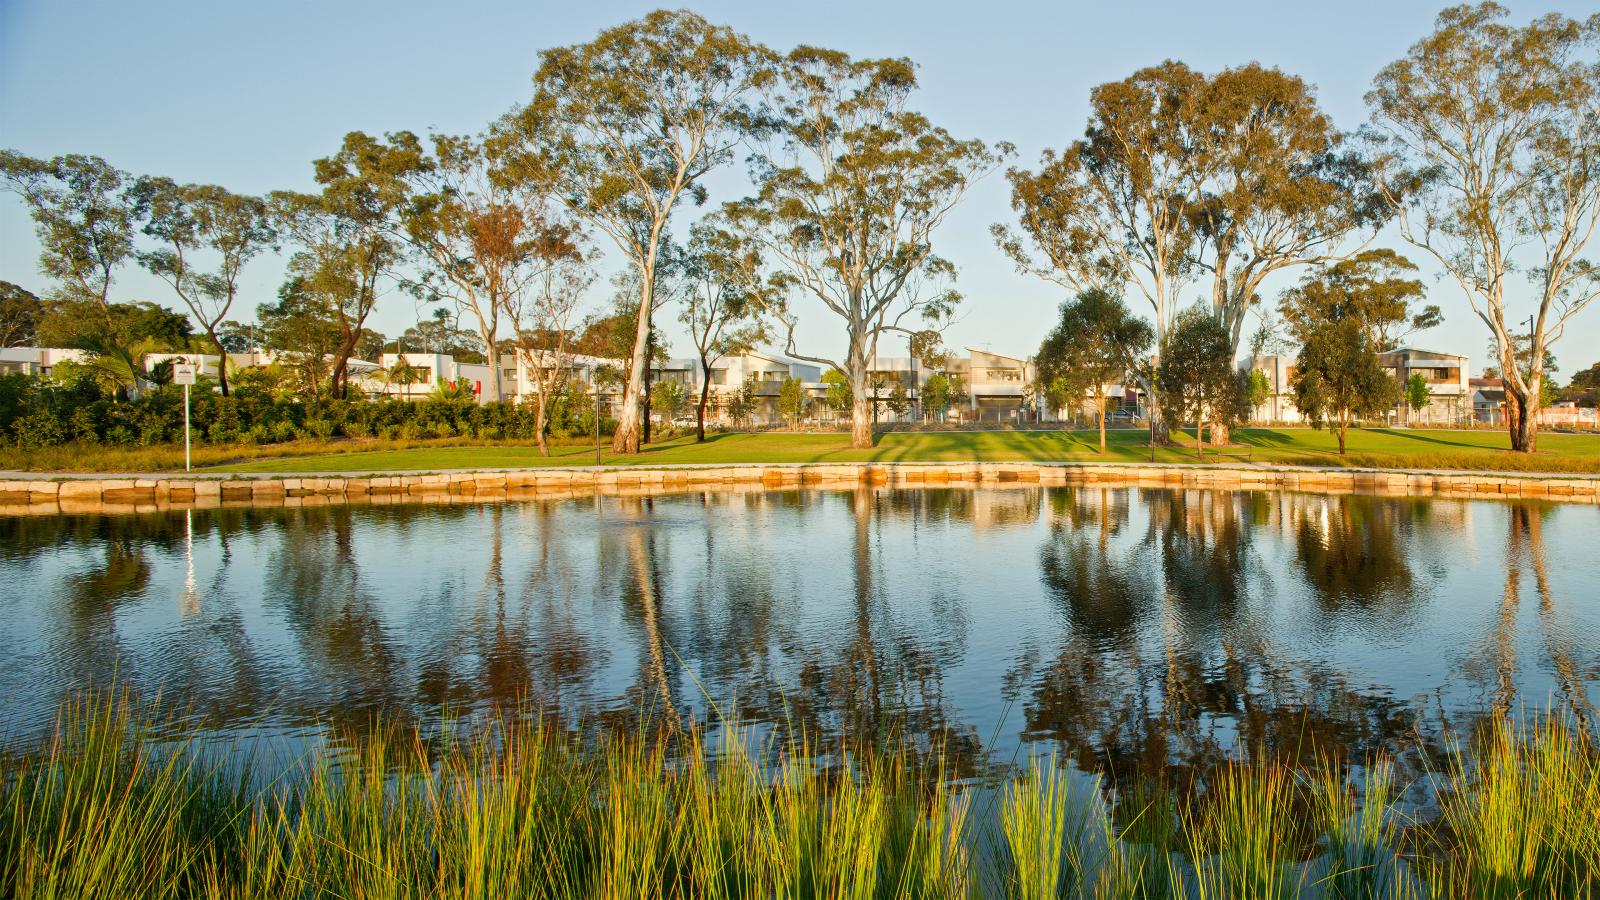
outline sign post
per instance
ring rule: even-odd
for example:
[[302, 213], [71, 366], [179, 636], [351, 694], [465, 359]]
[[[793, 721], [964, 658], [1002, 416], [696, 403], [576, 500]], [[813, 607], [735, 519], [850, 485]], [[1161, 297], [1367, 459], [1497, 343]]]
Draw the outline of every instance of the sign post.
[[185, 468], [186, 472], [191, 470], [190, 452], [190, 386], [196, 383], [197, 366], [189, 363], [178, 363], [173, 366], [173, 383], [182, 385], [184, 389], [184, 422], [185, 444]]

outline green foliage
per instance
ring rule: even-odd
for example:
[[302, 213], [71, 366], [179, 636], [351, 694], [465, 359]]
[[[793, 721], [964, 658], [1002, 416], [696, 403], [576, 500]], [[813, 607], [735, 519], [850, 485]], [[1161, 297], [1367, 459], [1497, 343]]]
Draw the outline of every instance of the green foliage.
[[1430, 386], [1426, 378], [1420, 373], [1413, 373], [1407, 380], [1403, 387], [1403, 399], [1407, 407], [1414, 412], [1420, 412], [1430, 404], [1432, 399], [1432, 394]]
[[[510, 402], [477, 405], [459, 387], [423, 401], [299, 400], [274, 384], [271, 370], [249, 369], [235, 383], [234, 393], [226, 398], [202, 387], [191, 394], [192, 432], [196, 441], [213, 445], [278, 443], [305, 437], [434, 437], [457, 436], [522, 440], [536, 437], [533, 409]], [[77, 441], [109, 446], [152, 446], [182, 439], [182, 387], [159, 386], [134, 400], [117, 402], [113, 389], [80, 366], [78, 373], [48, 379], [22, 375], [0, 375], [0, 441], [12, 447], [35, 449]], [[551, 427], [557, 435], [593, 434], [593, 415], [591, 399], [580, 392], [553, 405]]]
[[829, 369], [822, 377], [822, 381], [827, 385], [824, 401], [828, 407], [838, 413], [850, 413], [853, 401], [853, 395], [848, 378], [845, 374], [837, 369]]
[[1092, 289], [1061, 305], [1059, 322], [1042, 343], [1035, 360], [1040, 381], [1065, 395], [1066, 402], [1055, 410], [1071, 404], [1071, 398], [1094, 397], [1098, 408], [1103, 444], [1106, 384], [1121, 382], [1143, 363], [1154, 337], [1151, 326], [1142, 319], [1132, 316], [1119, 298], [1106, 290]]
[[1380, 364], [1371, 340], [1356, 318], [1345, 318], [1316, 325], [1302, 337], [1303, 344], [1296, 369], [1291, 379], [1295, 405], [1318, 428], [1328, 427], [1336, 430], [1343, 453], [1346, 429], [1352, 421], [1380, 416], [1401, 401], [1401, 385]]
[[900, 378], [894, 378], [886, 394], [884, 403], [891, 413], [897, 416], [904, 416], [910, 408], [910, 399], [904, 383]]
[[[1520, 332], [1529, 338], [1527, 362], [1498, 359], [1510, 410], [1507, 423], [1516, 451], [1537, 451], [1537, 407], [1541, 406], [1545, 353], [1565, 333], [1567, 324], [1600, 296], [1600, 269], [1591, 264], [1591, 238], [1600, 222], [1600, 168], [1597, 164], [1595, 97], [1600, 94], [1600, 70], [1593, 55], [1600, 19], [1578, 20], [1552, 11], [1520, 26], [1505, 21], [1510, 11], [1495, 2], [1449, 6], [1437, 15], [1434, 29], [1378, 73], [1366, 98], [1387, 187], [1401, 237], [1431, 255], [1499, 343]], [[1529, 278], [1529, 305], [1506, 301], [1518, 273]], [[1518, 319], [1525, 309], [1535, 313], [1527, 331]]]
[[969, 402], [965, 380], [959, 374], [941, 371], [929, 376], [922, 387], [922, 400], [923, 410], [934, 413], [942, 422], [952, 406], [958, 406]]
[[0, 281], [0, 348], [35, 345], [37, 325], [44, 312], [44, 305], [38, 298], [26, 289], [7, 281]]
[[1258, 407], [1265, 403], [1271, 396], [1271, 383], [1266, 373], [1259, 369], [1252, 369], [1249, 376], [1248, 395], [1248, 404], [1253, 409]]
[[127, 193], [128, 176], [97, 157], [71, 154], [47, 160], [34, 159], [11, 150], [0, 151], [0, 180], [22, 197], [34, 221], [41, 250], [40, 269], [58, 282], [63, 299], [93, 305], [104, 314], [108, 306], [115, 272], [133, 253], [134, 212]]
[[149, 340], [160, 350], [180, 351], [188, 348], [192, 327], [188, 317], [151, 302], [112, 303], [103, 308], [91, 302], [59, 299], [46, 302], [37, 326], [36, 341], [41, 346], [78, 348], [83, 346], [85, 341], [98, 340], [129, 344]]
[[[836, 343], [849, 351], [835, 360], [807, 357], [845, 371], [857, 396], [868, 390], [866, 360], [885, 333], [907, 330], [919, 318], [933, 328], [947, 321], [962, 298], [951, 286], [956, 274], [955, 264], [935, 253], [934, 234], [974, 183], [1010, 157], [1012, 146], [958, 138], [908, 106], [917, 84], [913, 63], [905, 58], [853, 59], [844, 53], [804, 45], [789, 53], [777, 69], [778, 140], [758, 151], [752, 161], [756, 195], [724, 209], [734, 228], [769, 250], [787, 278], [844, 331]], [[864, 405], [853, 422], [853, 445], [870, 446], [870, 422], [860, 419]], [[785, 313], [791, 354], [796, 318]]]
[[650, 395], [652, 413], [668, 423], [682, 415], [686, 407], [686, 398], [684, 384], [674, 379], [661, 379], [652, 383]]
[[1295, 287], [1285, 292], [1280, 301], [1280, 310], [1290, 331], [1300, 333], [1327, 319], [1352, 316], [1358, 319], [1379, 353], [1395, 349], [1412, 333], [1434, 327], [1442, 322], [1442, 315], [1437, 305], [1412, 307], [1426, 295], [1422, 281], [1402, 276], [1416, 271], [1416, 266], [1404, 257], [1388, 249], [1369, 250], [1310, 273]]
[[777, 401], [777, 413], [788, 421], [790, 426], [794, 427], [805, 413], [809, 404], [809, 400], [802, 382], [791, 377], [786, 377], [780, 386]]
[[1235, 371], [1232, 365], [1232, 344], [1230, 335], [1204, 307], [1196, 306], [1185, 310], [1176, 317], [1162, 342], [1157, 380], [1160, 387], [1159, 398], [1164, 416], [1172, 423], [1191, 422], [1196, 425], [1196, 454], [1203, 459], [1205, 443], [1199, 439], [1201, 429], [1211, 422], [1231, 426], [1248, 416], [1249, 374]]
[[471, 382], [464, 378], [448, 380], [439, 375], [430, 396], [430, 400], [448, 402], [471, 402], [474, 398]]

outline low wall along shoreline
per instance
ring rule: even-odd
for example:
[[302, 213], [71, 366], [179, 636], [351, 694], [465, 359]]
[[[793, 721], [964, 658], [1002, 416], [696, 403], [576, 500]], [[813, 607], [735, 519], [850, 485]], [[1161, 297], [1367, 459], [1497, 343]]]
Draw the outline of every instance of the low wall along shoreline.
[[1203, 465], [1068, 463], [881, 463], [835, 464], [801, 463], [650, 467], [579, 467], [322, 477], [286, 475], [172, 476], [49, 476], [0, 480], [0, 516], [41, 515], [106, 512], [115, 513], [250, 505], [295, 507], [350, 503], [471, 503], [505, 499], [560, 499], [595, 495], [638, 495], [711, 490], [757, 491], [809, 487], [842, 489], [861, 485], [901, 487], [946, 486], [1094, 485], [1125, 487], [1189, 487], [1234, 490], [1285, 490], [1317, 493], [1536, 499], [1600, 504], [1600, 476]]

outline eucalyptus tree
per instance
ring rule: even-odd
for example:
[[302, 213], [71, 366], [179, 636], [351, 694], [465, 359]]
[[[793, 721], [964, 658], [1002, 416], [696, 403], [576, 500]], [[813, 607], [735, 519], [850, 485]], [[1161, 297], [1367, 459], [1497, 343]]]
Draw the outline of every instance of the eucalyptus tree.
[[11, 282], [0, 280], [0, 348], [28, 346], [36, 340], [38, 323], [44, 314], [44, 305], [33, 293]]
[[[1371, 111], [1387, 199], [1398, 216], [1400, 235], [1428, 253], [1458, 286], [1499, 347], [1512, 448], [1529, 453], [1537, 449], [1537, 418], [1547, 374], [1543, 362], [1546, 350], [1563, 336], [1567, 324], [1600, 295], [1600, 270], [1588, 256], [1600, 213], [1600, 14], [1581, 22], [1554, 13], [1520, 27], [1505, 24], [1506, 10], [1493, 3], [1447, 8], [1437, 17], [1435, 30], [1380, 72], [1366, 98]], [[1516, 365], [1514, 336], [1522, 331], [1523, 309], [1532, 311], [1529, 365]], [[1531, 301], [1512, 313], [1508, 285], [1520, 270], [1531, 283]]]
[[[229, 395], [227, 370], [228, 350], [219, 331], [238, 296], [240, 272], [248, 261], [274, 245], [277, 235], [267, 203], [261, 198], [234, 194], [215, 185], [180, 185], [168, 178], [146, 177], [137, 180], [130, 191], [137, 221], [143, 223], [143, 233], [155, 240], [155, 248], [136, 252], [139, 263], [169, 285], [213, 343], [219, 356], [218, 379], [221, 394]], [[202, 259], [209, 256], [215, 259], [215, 266], [207, 270]]]
[[408, 132], [389, 134], [387, 144], [357, 131], [346, 135], [338, 154], [315, 161], [315, 177], [322, 190], [315, 194], [277, 192], [268, 197], [282, 232], [301, 248], [290, 259], [289, 274], [300, 294], [316, 298], [314, 305], [326, 309], [340, 337], [333, 351], [327, 379], [334, 395], [344, 397], [348, 391], [348, 362], [363, 340], [366, 321], [384, 292], [385, 282], [395, 280], [405, 262], [408, 249], [400, 217], [412, 196], [404, 176], [420, 166], [426, 154], [416, 136]]
[[[1193, 250], [1195, 268], [1211, 277], [1211, 312], [1229, 334], [1231, 352], [1238, 354], [1248, 313], [1258, 300], [1264, 280], [1277, 271], [1343, 260], [1366, 245], [1385, 221], [1387, 211], [1366, 159], [1345, 147], [1345, 137], [1318, 105], [1312, 87], [1297, 77], [1253, 63], [1221, 71], [1207, 80], [1190, 130], [1206, 138], [1195, 150], [1205, 177], [1201, 196], [1190, 213], [1198, 240]], [[1351, 249], [1351, 237], [1364, 236]]]
[[772, 75], [772, 53], [744, 36], [687, 11], [655, 11], [641, 19], [602, 31], [592, 42], [542, 51], [532, 100], [499, 126], [521, 144], [521, 164], [529, 176], [541, 179], [570, 210], [612, 240], [636, 273], [639, 296], [629, 365], [613, 447], [616, 452], [637, 453], [641, 436], [640, 407], [653, 317], [660, 301], [657, 292], [671, 215], [685, 198], [700, 205], [708, 197], [703, 176], [728, 161], [748, 134], [763, 127], [764, 116], [756, 93]]
[[869, 364], [884, 333], [916, 334], [911, 325], [946, 321], [961, 297], [950, 286], [956, 267], [933, 251], [933, 234], [978, 178], [998, 167], [1011, 153], [1010, 145], [958, 139], [907, 106], [916, 85], [914, 66], [907, 58], [854, 60], [842, 52], [801, 46], [784, 58], [776, 90], [780, 126], [751, 159], [755, 195], [725, 208], [732, 225], [757, 243], [800, 294], [813, 299], [843, 324], [845, 355], [836, 359], [799, 353], [794, 344], [796, 316], [785, 310], [786, 353], [845, 373], [852, 392], [852, 447], [871, 447], [873, 436]]
[[696, 409], [696, 441], [705, 441], [705, 416], [710, 397], [711, 376], [714, 364], [724, 357], [748, 352], [767, 339], [768, 314], [781, 309], [786, 283], [781, 277], [766, 277], [757, 247], [714, 223], [701, 223], [691, 229], [689, 242], [677, 262], [675, 275], [683, 294], [681, 320], [694, 344], [701, 371], [700, 388]]
[[1069, 401], [1081, 402], [1086, 394], [1095, 400], [1098, 417], [1100, 453], [1106, 452], [1106, 384], [1123, 380], [1145, 362], [1153, 339], [1153, 331], [1147, 321], [1131, 315], [1120, 298], [1100, 288], [1083, 293], [1062, 305], [1057, 325], [1044, 340], [1035, 359], [1039, 382], [1052, 388], [1060, 385]]
[[502, 304], [513, 334], [513, 349], [530, 383], [531, 394], [528, 398], [534, 409], [536, 442], [542, 455], [549, 456], [548, 442], [555, 405], [564, 398], [574, 367], [582, 296], [595, 277], [581, 248], [570, 237], [565, 242], [545, 244], [541, 252], [542, 266], [527, 287], [507, 295]]
[[[994, 228], [998, 242], [1020, 267], [1078, 292], [1098, 288], [1120, 292], [1130, 283], [1152, 303], [1158, 341], [1164, 337], [1170, 308], [1180, 290], [1194, 280], [1210, 278], [1211, 313], [1229, 337], [1228, 355], [1238, 354], [1246, 321], [1266, 278], [1281, 270], [1344, 258], [1352, 233], [1376, 233], [1385, 211], [1363, 158], [1343, 149], [1344, 138], [1318, 106], [1312, 88], [1297, 77], [1252, 63], [1208, 76], [1172, 60], [1093, 90], [1087, 135], [1059, 155], [1046, 151], [1038, 173], [1012, 170], [1013, 203], [1028, 241], [1002, 225]], [[1152, 440], [1164, 440], [1164, 425], [1152, 417]], [[1215, 421], [1211, 435], [1225, 444], [1227, 427]]]
[[35, 224], [41, 250], [39, 263], [42, 272], [58, 281], [65, 299], [95, 302], [109, 333], [114, 327], [110, 296], [115, 271], [134, 254], [134, 219], [128, 196], [129, 176], [97, 157], [72, 154], [41, 161], [11, 150], [0, 151], [0, 179], [24, 201]]
[[1425, 297], [1425, 288], [1420, 280], [1404, 276], [1416, 271], [1416, 265], [1387, 247], [1362, 252], [1352, 257], [1307, 273], [1298, 284], [1281, 294], [1279, 307], [1284, 323], [1291, 332], [1304, 332], [1317, 322], [1349, 316], [1357, 319], [1378, 353], [1396, 349], [1407, 336], [1439, 325], [1443, 317], [1437, 304], [1413, 305]]
[[[1205, 77], [1178, 61], [1139, 70], [1125, 80], [1099, 85], [1091, 91], [1091, 112], [1085, 135], [1061, 152], [1044, 151], [1037, 172], [1013, 167], [1007, 173], [1022, 234], [998, 223], [993, 230], [998, 245], [1022, 270], [1055, 283], [1075, 294], [1098, 289], [1121, 295], [1131, 287], [1151, 304], [1157, 346], [1165, 341], [1171, 310], [1194, 274], [1193, 253], [1197, 240], [1193, 211], [1202, 200], [1209, 156], [1202, 151], [1210, 137], [1195, 128], [1202, 119]], [[1151, 399], [1150, 436], [1152, 443], [1168, 442], [1158, 380], [1141, 375], [1138, 382]]]
[[500, 324], [503, 316], [524, 306], [524, 293], [555, 285], [540, 278], [566, 257], [577, 254], [572, 229], [551, 214], [549, 197], [544, 182], [530, 177], [515, 160], [515, 145], [504, 134], [483, 138], [432, 135], [432, 152], [415, 157], [415, 167], [400, 174], [409, 200], [398, 211], [402, 232], [423, 261], [417, 286], [431, 298], [445, 298], [474, 321], [490, 373], [484, 384], [485, 400], [501, 400]]

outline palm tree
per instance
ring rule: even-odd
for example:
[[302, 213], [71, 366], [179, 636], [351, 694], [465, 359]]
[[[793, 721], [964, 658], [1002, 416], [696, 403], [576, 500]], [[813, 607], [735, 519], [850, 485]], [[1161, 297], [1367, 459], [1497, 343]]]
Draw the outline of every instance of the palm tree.
[[151, 338], [143, 338], [129, 345], [122, 345], [116, 338], [96, 335], [83, 338], [79, 343], [80, 348], [92, 354], [91, 359], [85, 364], [95, 379], [108, 388], [117, 398], [135, 399], [139, 396], [141, 383], [158, 383], [144, 371], [144, 360], [151, 353], [161, 349], [159, 342]]

